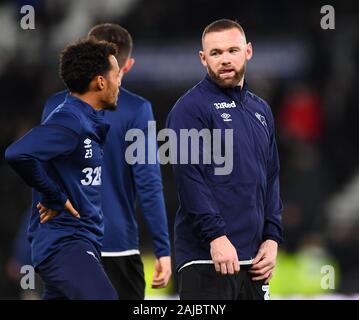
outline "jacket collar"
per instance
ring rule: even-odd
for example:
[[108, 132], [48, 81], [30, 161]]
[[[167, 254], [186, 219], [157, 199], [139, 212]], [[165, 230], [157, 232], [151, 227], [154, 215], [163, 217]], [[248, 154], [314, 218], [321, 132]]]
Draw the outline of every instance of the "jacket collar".
[[66, 96], [65, 101], [66, 105], [67, 103], [73, 105], [74, 105], [81, 108], [81, 109], [85, 114], [90, 116], [93, 117], [98, 117], [102, 118], [104, 115], [104, 111], [102, 110], [98, 111], [96, 110], [90, 105], [84, 101], [68, 93]]
[[208, 87], [215, 90], [219, 91], [224, 94], [228, 95], [231, 98], [236, 101], [245, 102], [246, 98], [246, 95], [248, 91], [248, 84], [246, 80], [244, 78], [244, 82], [242, 87], [238, 86], [231, 88], [225, 88], [220, 86], [207, 74], [203, 80], [203, 83]]
[[107, 133], [110, 127], [110, 123], [104, 119], [105, 111], [103, 110], [97, 111], [90, 105], [84, 101], [68, 93], [65, 99], [65, 104], [68, 103], [78, 108], [87, 116], [92, 120], [93, 127], [101, 145], [104, 143]]

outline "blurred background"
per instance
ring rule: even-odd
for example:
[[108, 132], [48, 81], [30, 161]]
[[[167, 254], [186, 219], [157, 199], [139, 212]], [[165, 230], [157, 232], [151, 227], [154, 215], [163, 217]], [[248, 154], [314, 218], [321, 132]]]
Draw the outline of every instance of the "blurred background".
[[[286, 240], [280, 249], [277, 268], [270, 288], [273, 298], [359, 298], [359, 152], [357, 124], [359, 117], [359, 100], [356, 77], [359, 71], [359, 2], [351, 1], [292, 2], [281, 0], [244, 1], [176, 0], [75, 0], [36, 0], [30, 1], [0, 1], [0, 82], [1, 98], [0, 119], [1, 176], [0, 193], [0, 299], [22, 299], [37, 298], [36, 290], [21, 290], [19, 267], [29, 262], [24, 231], [26, 227], [26, 211], [31, 201], [31, 191], [3, 160], [6, 147], [39, 122], [44, 103], [50, 95], [64, 88], [58, 76], [58, 55], [66, 44], [84, 36], [94, 24], [106, 22], [118, 23], [128, 29], [134, 40], [133, 55], [137, 63], [123, 81], [124, 87], [152, 101], [158, 131], [163, 128], [167, 114], [180, 96], [204, 77], [205, 72], [198, 58], [201, 34], [206, 25], [219, 18], [236, 19], [243, 27], [254, 48], [254, 56], [248, 65], [246, 77], [251, 90], [269, 102], [275, 117], [281, 164], [281, 192], [284, 205], [283, 220]], [[173, 221], [178, 205], [171, 167], [162, 165], [163, 182], [171, 237], [173, 234]], [[153, 258], [150, 239], [141, 221], [141, 249], [145, 256], [146, 277], [151, 278]], [[28, 4], [35, 8], [35, 29], [23, 30], [20, 25], [21, 7]], [[322, 5], [332, 5], [335, 10], [335, 30], [322, 30], [320, 23], [323, 16], [320, 12]], [[321, 285], [325, 265], [333, 265], [335, 272], [335, 289], [324, 289]], [[175, 282], [166, 291], [148, 291], [150, 297], [175, 297]]]

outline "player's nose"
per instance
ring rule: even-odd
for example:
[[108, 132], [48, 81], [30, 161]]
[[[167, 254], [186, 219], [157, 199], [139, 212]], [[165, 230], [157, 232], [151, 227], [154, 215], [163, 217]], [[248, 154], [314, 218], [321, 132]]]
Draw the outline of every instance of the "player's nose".
[[231, 59], [229, 54], [225, 53], [221, 56], [221, 64], [223, 65], [227, 65], [231, 64]]

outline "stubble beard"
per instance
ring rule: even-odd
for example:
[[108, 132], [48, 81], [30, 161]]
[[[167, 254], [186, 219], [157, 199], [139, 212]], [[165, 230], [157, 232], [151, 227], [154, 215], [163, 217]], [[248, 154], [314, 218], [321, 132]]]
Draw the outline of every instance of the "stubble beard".
[[114, 111], [117, 109], [117, 104], [119, 93], [116, 95], [116, 99], [113, 101], [103, 101], [103, 110]]
[[238, 85], [241, 80], [243, 79], [246, 69], [246, 63], [244, 63], [240, 70], [235, 70], [235, 73], [233, 77], [229, 79], [222, 79], [219, 74], [217, 74], [209, 67], [211, 66], [207, 66], [208, 73], [212, 80], [217, 83], [220, 87], [227, 88], [232, 88]]

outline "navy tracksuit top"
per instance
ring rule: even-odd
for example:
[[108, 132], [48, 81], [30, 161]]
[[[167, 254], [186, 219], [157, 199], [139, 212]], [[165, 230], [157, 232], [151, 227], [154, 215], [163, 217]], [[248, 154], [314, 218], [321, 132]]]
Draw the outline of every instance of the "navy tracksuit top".
[[[103, 151], [103, 146], [109, 127], [103, 116], [103, 112], [94, 110], [89, 104], [69, 94], [65, 101], [52, 112], [43, 122], [7, 148], [5, 158], [33, 190], [32, 213], [28, 233], [31, 245], [32, 261], [35, 267], [52, 254], [60, 250], [63, 246], [72, 241], [83, 240], [92, 244], [100, 252], [103, 235], [103, 216], [101, 206], [101, 178]], [[39, 223], [39, 213], [36, 206], [39, 201], [46, 207], [59, 211], [59, 215], [43, 224]], [[68, 211], [64, 210], [64, 204], [68, 198], [74, 207], [81, 214], [79, 219], [72, 216]]]
[[[275, 138], [274, 122], [270, 107], [266, 102], [249, 91], [246, 82], [243, 87], [227, 88], [220, 87], [207, 75], [204, 79], [178, 100], [168, 116], [167, 127], [174, 130], [178, 137], [181, 129], [233, 129], [233, 171], [226, 175], [215, 175], [214, 170], [217, 166], [213, 161], [209, 164], [177, 164], [173, 166], [180, 204], [175, 220], [175, 252], [177, 269], [189, 262], [199, 260], [211, 260], [210, 249], [210, 241], [225, 234], [235, 247], [240, 261], [254, 259], [261, 243], [268, 238], [280, 243], [282, 239], [282, 229], [281, 220], [282, 204], [279, 191], [279, 160]], [[222, 131], [222, 147], [224, 144], [224, 132]]]

